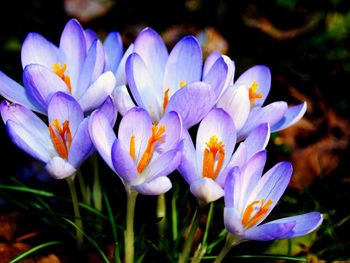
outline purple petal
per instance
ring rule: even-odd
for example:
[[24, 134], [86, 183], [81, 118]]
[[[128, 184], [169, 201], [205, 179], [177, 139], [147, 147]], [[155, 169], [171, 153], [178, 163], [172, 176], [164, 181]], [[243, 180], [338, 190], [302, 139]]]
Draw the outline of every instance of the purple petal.
[[284, 129], [292, 125], [301, 119], [304, 115], [306, 111], [307, 107], [307, 105], [305, 101], [304, 103], [294, 106], [288, 108], [288, 109], [285, 113], [282, 119], [276, 123], [271, 127], [271, 131], [274, 132]]
[[140, 177], [137, 171], [136, 167], [135, 162], [131, 157], [129, 153], [129, 149], [124, 147], [123, 146], [120, 140], [116, 139], [113, 144], [111, 153], [113, 166], [117, 174], [124, 180], [130, 184], [135, 184], [138, 180]]
[[149, 112], [151, 116], [158, 120], [160, 119], [161, 111], [161, 103], [163, 99], [162, 89], [156, 85], [147, 69], [145, 64], [141, 57], [138, 54], [134, 53], [128, 57], [126, 64], [126, 74], [131, 93], [132, 93], [133, 97], [138, 105], [139, 106], [145, 109]]
[[48, 106], [48, 113], [49, 123], [52, 123], [54, 119], [57, 119], [61, 125], [68, 120], [69, 122], [69, 126], [73, 136], [74, 136], [81, 122], [83, 121], [84, 117], [83, 111], [78, 103], [74, 98], [67, 94], [59, 92], [53, 95], [51, 100]]
[[224, 210], [224, 223], [225, 227], [229, 232], [238, 236], [242, 236], [244, 234], [244, 230], [243, 226], [241, 222], [241, 215], [236, 209], [228, 207], [225, 207]]
[[236, 201], [234, 198], [234, 186], [236, 181], [239, 180], [240, 174], [240, 169], [237, 167], [233, 167], [229, 172], [225, 181], [224, 187], [225, 197], [224, 195], [225, 208], [233, 208], [234, 206], [234, 202], [239, 200]]
[[140, 108], [134, 108], [127, 112], [127, 113], [122, 119], [119, 126], [118, 137], [121, 143], [125, 149], [130, 149], [130, 144], [132, 136], [134, 136], [135, 148], [135, 161], [138, 162], [147, 146], [148, 140], [152, 134], [152, 121], [148, 113], [144, 109]]
[[107, 118], [104, 113], [99, 111], [94, 111], [89, 119], [89, 133], [92, 141], [95, 147], [100, 155], [113, 171], [115, 171], [112, 161], [111, 154], [112, 146], [116, 138], [115, 134]]
[[263, 65], [257, 65], [253, 67], [252, 67], [244, 72], [235, 82], [235, 86], [239, 86], [244, 85], [248, 90], [252, 85], [255, 80], [258, 84], [258, 88], [257, 92], [263, 94], [262, 98], [257, 98], [254, 104], [254, 107], [260, 107], [265, 101], [269, 93], [271, 85], [271, 74], [269, 68]]
[[295, 222], [289, 222], [291, 223], [270, 224], [264, 224], [256, 227], [252, 227], [246, 230], [244, 234], [244, 238], [248, 240], [267, 241], [273, 240], [281, 238], [290, 232], [295, 226]]
[[60, 43], [60, 48], [65, 56], [65, 62], [67, 65], [67, 70], [71, 79], [72, 86], [75, 87], [77, 86], [78, 78], [85, 59], [86, 53], [86, 48], [85, 35], [83, 30], [79, 22], [75, 19], [71, 19], [66, 24], [61, 36]]
[[86, 29], [84, 32], [85, 39], [86, 43], [86, 51], [88, 51], [94, 42], [98, 39], [98, 35], [93, 31], [89, 29]]
[[168, 58], [168, 52], [164, 42], [161, 37], [157, 32], [150, 28], [146, 28], [139, 34], [134, 43], [134, 52], [140, 55], [146, 66], [150, 75], [155, 80], [156, 89], [161, 89], [162, 82], [164, 75], [165, 66]]
[[213, 202], [224, 196], [224, 191], [216, 182], [209, 178], [201, 178], [191, 183], [190, 188], [191, 193], [201, 202], [205, 203], [203, 204], [209, 204], [207, 203]]
[[130, 54], [132, 54], [133, 50], [133, 44], [131, 44], [125, 52], [117, 68], [117, 71], [115, 72], [116, 82], [116, 86], [125, 85], [127, 84], [126, 69], [125, 70], [126, 64], [126, 62]]
[[208, 73], [216, 61], [220, 58], [222, 54], [221, 53], [217, 51], [214, 51], [206, 58], [205, 63], [203, 68], [203, 72], [202, 77], [204, 78]]
[[232, 75], [234, 73], [229, 71], [228, 66], [226, 62], [223, 57], [220, 57], [214, 64], [211, 68], [209, 72], [207, 73], [203, 79], [203, 81], [211, 85], [216, 95], [215, 100], [217, 100], [222, 93], [225, 87], [227, 78], [231, 78], [227, 76], [230, 74]]
[[282, 238], [290, 238], [305, 235], [313, 231], [318, 227], [320, 226], [323, 220], [323, 215], [318, 212], [310, 212], [305, 214], [294, 216], [288, 217], [276, 220], [267, 223], [264, 225], [274, 224], [278, 224], [295, 223], [295, 225], [293, 229], [281, 237]]
[[106, 61], [105, 71], [111, 71], [114, 73], [116, 73], [119, 64], [122, 58], [123, 54], [123, 44], [122, 39], [119, 33], [117, 32], [112, 32], [107, 35], [107, 36], [104, 42], [104, 47], [105, 51]]
[[202, 53], [201, 48], [197, 40], [192, 36], [186, 36], [179, 41], [172, 50], [169, 56], [165, 69], [163, 86], [164, 90], [169, 89], [169, 96], [173, 95], [176, 91], [183, 87], [179, 84], [182, 82], [189, 83], [200, 80], [202, 71]]
[[165, 193], [169, 190], [170, 190], [172, 186], [171, 182], [168, 177], [159, 177], [153, 180], [137, 185], [133, 185], [132, 187], [137, 191], [142, 194], [147, 195], [159, 195]]
[[63, 159], [59, 157], [55, 156], [47, 163], [45, 167], [46, 169], [51, 175], [53, 177], [56, 179], [63, 179], [68, 177], [76, 173], [76, 169], [70, 163]]
[[201, 82], [196, 82], [190, 84], [179, 90], [170, 98], [168, 105], [166, 108], [166, 112], [174, 111], [178, 112], [182, 119], [184, 128], [188, 128], [187, 129], [201, 121], [206, 114], [211, 110], [215, 103], [215, 94], [212, 89], [207, 83]]
[[84, 112], [89, 111], [91, 111], [99, 107], [105, 100], [109, 95], [111, 95], [115, 87], [115, 79], [114, 74], [110, 71], [108, 71], [99, 76], [99, 77], [88, 89], [78, 101], [82, 108]]
[[99, 109], [107, 118], [109, 120], [111, 127], [114, 127], [118, 113], [113, 99], [111, 96], [108, 96]]
[[21, 60], [23, 69], [30, 64], [40, 64], [48, 68], [52, 68], [54, 64], [59, 62], [59, 50], [56, 46], [39, 34], [35, 33], [29, 33], [25, 39], [22, 46], [21, 51]]
[[266, 147], [270, 137], [270, 127], [268, 123], [263, 123], [255, 128], [249, 133], [248, 137], [244, 140], [244, 144], [246, 145], [247, 149], [247, 159], [250, 159], [255, 153], [260, 151], [264, 149]]
[[136, 106], [133, 101], [130, 95], [126, 86], [125, 85], [121, 85], [116, 87], [113, 92], [113, 97], [116, 104], [116, 107], [118, 111], [123, 116], [125, 115], [127, 111]]
[[36, 101], [37, 101], [41, 108], [47, 109], [47, 105], [50, 100], [52, 95], [57, 92], [61, 91], [62, 92], [69, 93], [67, 86], [64, 81], [49, 69], [45, 67], [38, 64], [32, 64], [25, 67], [23, 74], [23, 81], [25, 86], [27, 90], [28, 95]]
[[236, 141], [236, 135], [235, 128], [233, 122], [231, 118], [224, 110], [220, 109], [213, 109], [201, 122], [198, 129], [196, 141], [197, 163], [198, 167], [203, 167], [203, 158], [204, 152], [207, 147], [207, 144], [212, 136], [216, 136], [218, 142], [222, 142], [224, 146], [225, 158], [221, 167], [225, 167], [229, 161], [234, 149]]
[[182, 135], [182, 123], [180, 117], [176, 112], [172, 111], [165, 114], [160, 121], [158, 125], [159, 126], [164, 125], [166, 130], [164, 136], [163, 135], [164, 140], [156, 149], [157, 152], [162, 153], [172, 149], [176, 148], [177, 145]]
[[238, 132], [242, 128], [246, 121], [249, 115], [250, 109], [250, 102], [248, 93], [247, 89], [243, 86], [241, 86], [236, 89], [231, 85], [220, 98], [216, 105], [218, 108], [222, 108], [228, 113], [229, 113], [234, 123]]

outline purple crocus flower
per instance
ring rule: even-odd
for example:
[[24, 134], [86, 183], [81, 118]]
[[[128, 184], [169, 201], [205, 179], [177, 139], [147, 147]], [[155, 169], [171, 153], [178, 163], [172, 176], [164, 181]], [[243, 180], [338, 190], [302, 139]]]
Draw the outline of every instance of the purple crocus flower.
[[236, 132], [234, 124], [228, 113], [221, 109], [213, 109], [201, 122], [198, 128], [195, 147], [188, 132], [184, 130], [184, 148], [181, 163], [178, 169], [184, 178], [190, 185], [190, 189], [193, 195], [202, 203], [209, 203], [221, 198], [224, 194], [223, 186], [228, 173], [234, 166], [243, 165], [246, 159], [256, 152], [265, 148], [269, 137], [269, 128], [268, 124], [263, 124], [256, 128], [246, 140], [242, 142], [235, 153], [234, 152], [236, 141]]
[[[0, 94], [8, 100], [24, 105], [34, 111], [47, 115], [48, 105], [54, 93], [59, 92], [63, 92], [71, 95], [77, 100], [84, 112], [91, 111], [100, 106], [113, 91], [116, 83], [115, 75], [111, 70], [116, 67], [109, 62], [105, 68], [105, 52], [102, 44], [91, 30], [84, 30], [76, 19], [72, 19], [67, 22], [61, 35], [59, 48], [39, 34], [33, 32], [28, 34], [22, 46], [21, 53], [21, 57], [23, 69], [23, 78], [24, 88], [19, 84], [0, 71]], [[111, 55], [108, 50], [108, 56], [116, 58], [117, 54]]]
[[[146, 28], [139, 34], [134, 43], [133, 52], [127, 60], [125, 68], [127, 80], [133, 97], [137, 105], [147, 110], [155, 122], [159, 121], [165, 113], [172, 111], [178, 112], [182, 119], [184, 127], [188, 128], [199, 122], [211, 109], [227, 86], [232, 82], [234, 71], [234, 65], [232, 61], [225, 56], [220, 55], [216, 52], [206, 60], [204, 67], [202, 67], [202, 51], [197, 39], [192, 36], [186, 36], [177, 43], [169, 54], [166, 46], [159, 34], [150, 28]], [[124, 112], [132, 106], [128, 103], [120, 105], [117, 102], [119, 112]], [[123, 95], [127, 96], [125, 89]], [[127, 101], [131, 102], [130, 97]]]
[[157, 195], [167, 192], [172, 186], [171, 182], [167, 176], [169, 174], [177, 168], [181, 158], [181, 150], [182, 144], [180, 141], [182, 134], [182, 126], [180, 116], [175, 112], [170, 112], [164, 115], [162, 119], [155, 125], [146, 110], [138, 107], [134, 107], [127, 112], [120, 122], [118, 133], [118, 138], [115, 134], [112, 127], [106, 117], [101, 111], [97, 110], [91, 116], [89, 127], [91, 138], [97, 150], [104, 160], [109, 166], [122, 180], [126, 188], [132, 188], [138, 192], [147, 195]]
[[246, 137], [252, 129], [262, 123], [269, 123], [271, 127], [271, 132], [275, 132], [281, 130], [290, 126], [302, 118], [306, 110], [306, 102], [290, 107], [283, 101], [279, 101], [263, 106], [271, 87], [271, 74], [268, 67], [261, 65], [257, 65], [247, 70], [235, 81], [233, 85], [227, 88], [225, 92], [218, 101], [217, 106], [226, 110], [232, 117], [236, 126], [238, 135], [238, 141]]
[[261, 224], [276, 205], [289, 183], [292, 173], [292, 165], [288, 162], [281, 162], [277, 164], [269, 170], [262, 176], [263, 171], [266, 160], [266, 151], [262, 151], [255, 154], [241, 169], [237, 167], [233, 168], [227, 177], [225, 184], [225, 196], [224, 223], [229, 232], [242, 241], [249, 240], [267, 241], [276, 239], [297, 237], [308, 233], [316, 229], [322, 223], [323, 217], [319, 212], [312, 212], [301, 215], [293, 216], [280, 219]]
[[[84, 115], [80, 105], [74, 98], [67, 94], [60, 92], [54, 94], [48, 105], [48, 115], [49, 125], [43, 122], [40, 118], [27, 108], [20, 104], [3, 101], [0, 107], [1, 115], [6, 127], [8, 133], [13, 142], [22, 150], [29, 154], [34, 158], [46, 163], [46, 169], [55, 179], [62, 179], [74, 174], [83, 161], [94, 151], [94, 148], [88, 132], [88, 118], [84, 118]], [[111, 116], [115, 115], [113, 102], [110, 97], [103, 105], [101, 111]], [[115, 120], [108, 120], [111, 122]]]

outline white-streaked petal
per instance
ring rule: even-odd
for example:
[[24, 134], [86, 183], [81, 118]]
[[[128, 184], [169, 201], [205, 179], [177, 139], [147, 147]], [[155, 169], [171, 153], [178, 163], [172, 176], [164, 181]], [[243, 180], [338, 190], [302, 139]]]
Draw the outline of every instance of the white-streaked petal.
[[117, 68], [117, 71], [115, 72], [116, 82], [116, 86], [125, 85], [127, 84], [127, 79], [125, 70], [126, 64], [126, 62], [130, 54], [132, 54], [133, 50], [133, 44], [131, 44], [125, 52]]
[[165, 126], [164, 142], [160, 143], [158, 147], [156, 149], [157, 152], [162, 153], [172, 149], [176, 148], [177, 145], [179, 141], [182, 136], [182, 124], [181, 119], [178, 113], [177, 113], [173, 111], [165, 114], [162, 118], [158, 124], [158, 126]]
[[167, 177], [162, 176], [148, 182], [143, 183], [138, 185], [133, 185], [132, 187], [137, 191], [142, 194], [147, 195], [159, 195], [165, 193], [171, 189], [172, 185], [170, 179]]
[[255, 153], [260, 151], [266, 148], [267, 145], [270, 137], [270, 127], [268, 123], [263, 123], [255, 128], [249, 133], [248, 137], [244, 140], [244, 144], [246, 145], [247, 149], [247, 159], [250, 159]]
[[63, 159], [57, 156], [55, 156], [47, 163], [45, 167], [46, 169], [51, 175], [53, 177], [56, 179], [63, 179], [76, 173], [76, 168], [71, 165], [70, 163]]
[[116, 107], [118, 111], [123, 116], [125, 115], [127, 111], [136, 106], [131, 97], [126, 86], [125, 85], [121, 85], [116, 87], [113, 92], [113, 97], [116, 104]]
[[191, 193], [201, 202], [205, 204], [209, 204], [207, 203], [213, 202], [224, 196], [224, 191], [216, 182], [209, 178], [201, 178], [191, 183], [190, 188]]
[[288, 108], [283, 117], [280, 121], [276, 123], [271, 127], [271, 131], [274, 132], [279, 131], [283, 129], [287, 128], [295, 123], [301, 119], [304, 115], [306, 111], [307, 107], [307, 105], [305, 101], [304, 103], [290, 107]]

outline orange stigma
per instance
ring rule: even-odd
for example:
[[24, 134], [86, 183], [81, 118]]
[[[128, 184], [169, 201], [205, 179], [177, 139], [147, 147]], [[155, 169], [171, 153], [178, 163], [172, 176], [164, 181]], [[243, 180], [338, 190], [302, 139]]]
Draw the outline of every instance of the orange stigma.
[[[142, 173], [142, 172], [146, 167], [149, 163], [153, 155], [155, 144], [157, 142], [164, 142], [164, 140], [163, 136], [165, 132], [165, 127], [166, 126], [162, 125], [158, 127], [157, 125], [153, 125], [152, 128], [152, 134], [148, 140], [146, 148], [144, 152], [137, 165], [137, 169], [138, 173]], [[130, 139], [130, 149], [129, 153], [132, 159], [135, 160], [136, 158], [135, 140], [135, 136], [133, 134]]]
[[[263, 199], [259, 201], [258, 200], [254, 201], [247, 206], [243, 214], [242, 219], [242, 223], [245, 228], [249, 228], [257, 223], [261, 218], [265, 216], [269, 209], [269, 207], [272, 203], [272, 200], [270, 199], [265, 203], [264, 199]], [[259, 204], [260, 202], [260, 207], [253, 207]], [[258, 208], [258, 209], [255, 213], [256, 208]]]
[[54, 63], [52, 67], [55, 74], [58, 76], [65, 82], [70, 93], [71, 95], [72, 93], [72, 88], [70, 78], [67, 74], [66, 76], [65, 73], [67, 66], [66, 64], [63, 64], [62, 68], [61, 65], [59, 62], [55, 64]]
[[262, 93], [257, 93], [257, 92], [259, 88], [258, 82], [254, 81], [249, 89], [249, 96], [251, 109], [253, 107], [256, 100], [256, 99], [264, 97]]
[[165, 112], [165, 110], [168, 104], [169, 100], [169, 89], [166, 89], [165, 93], [164, 91], [163, 107], [163, 112]]
[[49, 128], [50, 136], [53, 144], [56, 150], [60, 157], [67, 160], [68, 158], [68, 154], [72, 141], [72, 136], [68, 120], [64, 121], [62, 127], [57, 119], [54, 119], [48, 128]]
[[[218, 139], [215, 135], [211, 137], [210, 138], [209, 142], [206, 143], [207, 147], [204, 151], [203, 164], [203, 169], [202, 171], [203, 177], [211, 178], [211, 179], [215, 180], [219, 173], [224, 160], [225, 154], [224, 146], [226, 146], [220, 141], [218, 141]], [[215, 162], [217, 159], [216, 167], [213, 166], [215, 166]]]

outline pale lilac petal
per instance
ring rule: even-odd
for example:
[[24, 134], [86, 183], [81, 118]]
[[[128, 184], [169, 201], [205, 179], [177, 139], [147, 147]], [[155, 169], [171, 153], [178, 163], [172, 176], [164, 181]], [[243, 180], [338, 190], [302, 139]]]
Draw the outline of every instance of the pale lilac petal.
[[156, 151], [160, 153], [162, 153], [172, 149], [176, 148], [177, 145], [182, 135], [182, 123], [180, 117], [176, 112], [172, 111], [165, 114], [162, 118], [158, 124], [158, 128], [162, 125], [166, 126], [165, 127], [164, 142], [160, 143], [159, 146], [156, 146]]
[[110, 71], [108, 71], [99, 76], [99, 77], [88, 89], [82, 97], [78, 100], [84, 112], [89, 111], [91, 111], [99, 107], [105, 100], [109, 95], [111, 95], [114, 89], [115, 85], [115, 79], [114, 74]]
[[283, 238], [290, 238], [305, 235], [313, 231], [318, 227], [320, 226], [323, 220], [323, 215], [318, 212], [310, 212], [305, 214], [278, 219], [267, 223], [264, 225], [274, 224], [289, 223], [293, 223], [294, 221], [295, 225], [294, 228], [286, 234], [280, 237]]
[[144, 62], [138, 54], [134, 53], [128, 57], [126, 64], [126, 74], [131, 93], [137, 104], [148, 111], [152, 117], [158, 120], [160, 119], [161, 111], [161, 106], [163, 99], [162, 89], [156, 86], [149, 73]]
[[241, 86], [236, 89], [234, 89], [232, 85], [231, 87], [227, 88], [224, 94], [220, 98], [216, 106], [223, 109], [228, 113], [229, 113], [234, 123], [237, 130], [238, 131], [243, 127], [245, 123], [248, 118], [250, 110], [250, 104], [249, 95], [247, 89], [243, 86]]
[[220, 57], [214, 64], [211, 68], [209, 72], [207, 73], [203, 79], [203, 81], [211, 85], [211, 86], [215, 93], [215, 101], [219, 98], [222, 93], [224, 89], [226, 84], [226, 80], [229, 78], [228, 75], [232, 76], [233, 72], [229, 72], [228, 66], [224, 58]]
[[166, 108], [166, 112], [174, 111], [178, 112], [181, 117], [183, 124], [184, 128], [188, 128], [187, 129], [196, 124], [203, 119], [206, 114], [211, 110], [215, 103], [215, 94], [212, 89], [207, 83], [201, 82], [196, 82], [190, 84], [179, 90], [170, 98], [168, 105]]
[[253, 67], [252, 67], [241, 74], [241, 76], [236, 80], [235, 85], [238, 86], [244, 85], [247, 89], [249, 89], [255, 80], [257, 83], [259, 88], [258, 88], [257, 92], [263, 94], [262, 98], [257, 98], [254, 104], [254, 107], [260, 107], [265, 101], [269, 93], [271, 86], [271, 74], [269, 68], [263, 65], [257, 65]]
[[247, 137], [251, 131], [253, 129], [263, 123], [269, 123], [270, 127], [272, 126], [282, 118], [287, 110], [288, 107], [286, 102], [278, 101], [280, 102], [275, 102], [268, 105], [262, 108], [258, 108], [254, 107], [252, 108], [248, 117], [248, 119], [243, 127], [238, 133], [238, 140], [241, 140]]
[[40, 140], [29, 131], [20, 125], [9, 119], [6, 124], [7, 133], [8, 133], [12, 141], [22, 150], [34, 158], [44, 162], [48, 162], [53, 155], [52, 148], [47, 145], [42, 143], [42, 140]]
[[89, 29], [85, 29], [87, 30], [84, 30], [84, 34], [86, 43], [86, 51], [88, 51], [94, 42], [98, 39], [98, 35], [93, 31]]
[[70, 129], [73, 137], [84, 117], [83, 111], [78, 103], [74, 98], [67, 94], [59, 92], [53, 95], [51, 100], [48, 106], [48, 113], [49, 123], [52, 123], [54, 119], [57, 119], [61, 125], [68, 120]]
[[139, 175], [137, 171], [136, 166], [134, 161], [131, 157], [129, 153], [129, 149], [124, 147], [123, 146], [119, 139], [116, 139], [113, 144], [111, 153], [113, 166], [117, 174], [124, 180], [130, 184], [132, 184], [136, 183], [140, 176]]
[[225, 154], [225, 158], [221, 167], [225, 167], [229, 161], [234, 149], [236, 141], [236, 133], [235, 128], [233, 122], [231, 118], [224, 110], [220, 109], [214, 109], [208, 113], [208, 114], [201, 122], [198, 129], [196, 141], [197, 163], [198, 167], [202, 167], [204, 151], [207, 147], [207, 144], [212, 136], [216, 136], [218, 141], [223, 143], [224, 147]]
[[98, 152], [111, 169], [115, 171], [112, 161], [111, 154], [112, 146], [115, 140], [116, 140], [116, 136], [107, 118], [104, 113], [99, 111], [94, 111], [90, 117], [89, 124], [89, 133], [92, 141], [94, 145]]
[[285, 113], [283, 117], [280, 121], [276, 123], [271, 127], [271, 131], [274, 132], [279, 131], [288, 127], [292, 125], [301, 119], [304, 115], [306, 111], [307, 107], [307, 105], [305, 101], [304, 103], [290, 107], [288, 109]]
[[127, 84], [126, 69], [125, 70], [126, 64], [126, 62], [130, 54], [132, 54], [133, 50], [133, 44], [131, 44], [125, 52], [117, 68], [117, 71], [115, 72], [116, 82], [116, 86], [125, 85]]
[[119, 64], [122, 58], [123, 54], [123, 44], [121, 36], [118, 32], [112, 32], [107, 35], [107, 36], [104, 42], [105, 55], [106, 59], [105, 71], [111, 71], [114, 73], [116, 73]]
[[135, 162], [137, 163], [141, 157], [147, 145], [149, 139], [152, 133], [152, 127], [153, 123], [147, 111], [141, 108], [136, 107], [127, 112], [127, 113], [122, 119], [119, 126], [118, 137], [121, 143], [125, 149], [130, 149], [130, 145], [131, 137], [134, 136], [135, 148]]
[[60, 41], [60, 48], [64, 54], [65, 58], [65, 62], [67, 65], [67, 72], [70, 77], [71, 81], [72, 87], [76, 87], [78, 82], [78, 78], [86, 56], [86, 47], [85, 36], [84, 31], [77, 19], [71, 19], [66, 24], [61, 36]]
[[216, 61], [220, 58], [222, 54], [221, 53], [217, 51], [213, 51], [206, 59], [204, 64], [203, 69], [202, 77], [204, 78], [208, 73]]
[[224, 196], [224, 191], [216, 182], [209, 178], [200, 178], [190, 184], [190, 190], [193, 195], [201, 202], [205, 204], [207, 204], [211, 202], [213, 202]]
[[76, 168], [70, 164], [70, 163], [63, 159], [57, 156], [55, 156], [47, 163], [45, 167], [46, 169], [50, 174], [50, 175], [56, 179], [63, 179], [68, 177], [76, 173]]
[[105, 117], [106, 116], [110, 123], [111, 127], [114, 127], [115, 123], [117, 118], [118, 112], [115, 105], [113, 98], [110, 96], [108, 96], [99, 109], [100, 112], [104, 113]]
[[[49, 134], [47, 125], [36, 115], [31, 111], [27, 108], [21, 105], [13, 103], [11, 104], [4, 100], [0, 105], [1, 116], [5, 125], [8, 120], [13, 121], [19, 125], [24, 129], [25, 129], [34, 137], [44, 145], [47, 145], [48, 149], [51, 145], [52, 147], [51, 139]], [[54, 150], [51, 146], [51, 150], [54, 151]]]
[[133, 101], [130, 95], [126, 86], [125, 85], [121, 85], [116, 87], [113, 92], [113, 97], [116, 104], [116, 107], [118, 111], [123, 116], [125, 115], [127, 111], [136, 106]]
[[199, 81], [201, 77], [202, 69], [202, 53], [201, 48], [197, 40], [192, 36], [187, 36], [183, 38], [175, 45], [170, 54], [166, 64], [165, 69], [163, 85], [164, 90], [169, 90], [169, 96], [171, 96], [178, 90], [183, 87], [179, 84], [182, 82], [189, 83]]
[[33, 33], [29, 33], [25, 39], [21, 48], [21, 60], [23, 69], [30, 64], [40, 64], [48, 68], [52, 68], [54, 64], [59, 62], [59, 49], [52, 43], [39, 34], [31, 32]]
[[168, 58], [168, 52], [164, 42], [161, 37], [157, 32], [150, 28], [145, 28], [137, 37], [134, 43], [134, 52], [140, 55], [143, 60], [150, 75], [155, 82], [156, 89], [162, 90], [161, 88], [162, 82], [164, 75], [165, 66]]
[[234, 200], [234, 186], [237, 180], [239, 179], [240, 175], [240, 171], [239, 167], [233, 167], [228, 173], [227, 177], [225, 181], [224, 188], [225, 194], [224, 198], [225, 208], [233, 208], [234, 206], [234, 202], [240, 201], [238, 200]]
[[201, 175], [197, 172], [196, 163], [196, 152], [191, 138], [190, 135], [186, 129], [183, 130], [183, 135], [184, 145], [183, 147], [181, 161], [179, 165], [178, 170], [187, 183], [190, 184], [195, 180], [201, 178]]
[[147, 195], [159, 195], [165, 193], [171, 189], [172, 185], [170, 179], [167, 177], [162, 176], [148, 182], [143, 183], [138, 185], [133, 185], [132, 187], [137, 191], [142, 194]]
[[82, 163], [85, 160], [91, 155], [94, 150], [94, 147], [90, 138], [89, 131], [88, 122], [88, 118], [85, 118], [81, 123], [78, 128], [72, 140], [72, 142], [71, 146], [69, 150], [68, 160], [70, 164], [71, 164], [75, 167], [79, 167]]
[[60, 91], [62, 92], [69, 93], [66, 83], [52, 71], [44, 66], [37, 64], [32, 64], [25, 67], [23, 74], [23, 81], [26, 88], [29, 96], [38, 102], [38, 103], [42, 108], [47, 109], [47, 105], [49, 102], [53, 94]]
[[102, 43], [97, 39], [92, 45], [88, 51], [87, 56], [85, 60], [80, 73], [79, 76], [77, 88], [73, 88], [72, 90], [74, 97], [80, 99], [89, 87], [92, 82], [96, 81], [98, 77], [102, 74], [104, 67], [104, 52]]
[[0, 95], [9, 100], [23, 105], [29, 108], [34, 111], [45, 114], [46, 110], [46, 109], [42, 107], [36, 102], [27, 96], [26, 91], [22, 86], [15, 81], [10, 78], [0, 71]]
[[241, 215], [236, 209], [229, 207], [225, 207], [224, 210], [224, 222], [225, 228], [231, 233], [240, 236], [244, 234], [244, 228], [241, 222], [242, 218], [241, 219]]
[[249, 133], [248, 137], [244, 140], [244, 144], [246, 145], [247, 149], [247, 159], [250, 159], [255, 153], [260, 151], [266, 148], [268, 142], [270, 137], [270, 127], [268, 123], [263, 123], [255, 128]]
[[252, 227], [246, 230], [243, 237], [248, 240], [267, 241], [269, 241], [282, 238], [289, 233], [290, 233], [295, 226], [295, 222], [291, 222], [287, 223], [265, 224], [256, 227]]

